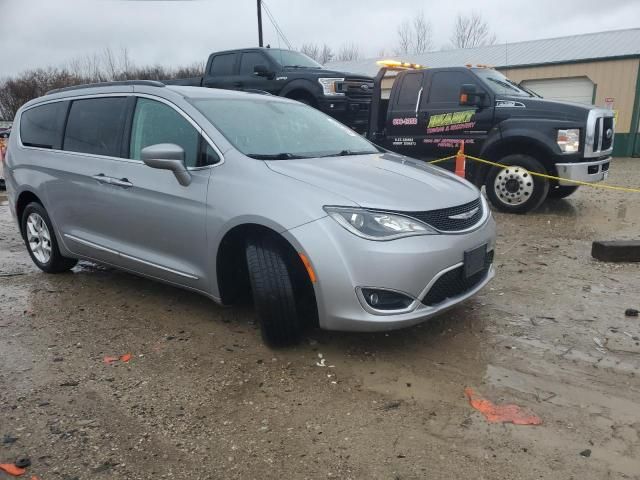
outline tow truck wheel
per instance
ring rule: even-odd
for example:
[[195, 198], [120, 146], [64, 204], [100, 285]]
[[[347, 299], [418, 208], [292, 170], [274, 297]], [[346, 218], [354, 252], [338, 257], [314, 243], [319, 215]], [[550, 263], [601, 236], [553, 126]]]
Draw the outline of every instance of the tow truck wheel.
[[549, 181], [544, 178], [531, 175], [530, 172], [545, 174], [548, 173], [543, 165], [532, 156], [521, 154], [513, 154], [504, 157], [498, 161], [506, 167], [495, 167], [490, 170], [485, 181], [486, 193], [493, 206], [504, 212], [511, 213], [526, 213], [539, 207], [546, 198], [549, 191]]
[[548, 195], [549, 198], [560, 199], [565, 198], [574, 193], [578, 189], [578, 185], [570, 186], [562, 186], [557, 184], [551, 186]]

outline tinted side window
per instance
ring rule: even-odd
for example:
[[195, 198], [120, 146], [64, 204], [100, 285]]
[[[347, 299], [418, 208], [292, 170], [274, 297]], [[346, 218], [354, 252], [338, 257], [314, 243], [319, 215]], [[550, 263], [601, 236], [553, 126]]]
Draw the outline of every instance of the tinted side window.
[[409, 73], [404, 76], [397, 100], [397, 105], [404, 106], [415, 106], [422, 83], [423, 75], [422, 73]]
[[264, 56], [258, 53], [254, 52], [248, 52], [242, 54], [240, 67], [240, 74], [247, 75], [253, 75], [255, 65], [263, 65], [267, 67], [268, 63]]
[[459, 99], [460, 89], [463, 84], [475, 83], [466, 73], [453, 71], [451, 72], [439, 72], [434, 74], [432, 78], [429, 96], [429, 103], [452, 103], [459, 104]]
[[116, 157], [120, 156], [120, 148], [124, 124], [126, 119], [126, 105], [127, 99], [123, 97], [110, 97], [108, 98], [96, 98], [73, 101], [70, 110], [64, 138], [63, 149], [69, 151]]
[[220, 76], [231, 75], [234, 73], [234, 67], [236, 60], [236, 54], [225, 54], [223, 55], [218, 55], [214, 57], [211, 68], [211, 74]]
[[20, 129], [20, 135], [23, 145], [28, 146], [46, 148], [60, 149], [62, 142], [62, 134], [66, 112], [68, 107], [68, 102], [55, 102], [26, 110], [21, 116]]
[[160, 102], [143, 98], [138, 98], [132, 126], [130, 149], [130, 159], [141, 160], [141, 150], [147, 146], [164, 143], [171, 143], [181, 146], [185, 152], [185, 166], [190, 167], [198, 166], [199, 139], [199, 133], [185, 118], [172, 108]]

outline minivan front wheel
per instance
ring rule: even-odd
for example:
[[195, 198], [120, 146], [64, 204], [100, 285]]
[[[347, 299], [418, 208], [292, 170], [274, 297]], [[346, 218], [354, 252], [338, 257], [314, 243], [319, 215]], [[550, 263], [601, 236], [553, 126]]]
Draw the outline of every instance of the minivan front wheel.
[[499, 160], [503, 167], [495, 167], [490, 170], [485, 181], [485, 185], [487, 196], [493, 205], [501, 211], [509, 213], [526, 213], [539, 207], [546, 198], [549, 190], [549, 180], [542, 177], [531, 175], [531, 172], [543, 174], [548, 174], [545, 168], [536, 158], [522, 154], [512, 154]]
[[61, 255], [53, 227], [45, 208], [40, 203], [32, 202], [25, 209], [22, 215], [21, 223], [23, 236], [27, 249], [33, 261], [38, 268], [48, 273], [61, 273], [69, 270], [76, 265], [77, 260], [68, 258]]
[[246, 253], [247, 266], [254, 304], [261, 327], [262, 335], [266, 343], [273, 346], [283, 346], [295, 344], [299, 339], [302, 332], [302, 321], [295, 295], [294, 282], [295, 275], [291, 261], [284, 246], [274, 238], [268, 235], [254, 237], [247, 242]]

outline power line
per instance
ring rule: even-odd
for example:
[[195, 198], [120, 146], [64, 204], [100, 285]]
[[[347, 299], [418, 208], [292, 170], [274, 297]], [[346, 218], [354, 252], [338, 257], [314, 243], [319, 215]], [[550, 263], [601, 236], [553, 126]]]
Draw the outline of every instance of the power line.
[[264, 8], [265, 12], [270, 20], [275, 29], [277, 34], [282, 38], [289, 49], [292, 49], [291, 45], [278, 24], [265, 1], [263, 0], [262, 5]]

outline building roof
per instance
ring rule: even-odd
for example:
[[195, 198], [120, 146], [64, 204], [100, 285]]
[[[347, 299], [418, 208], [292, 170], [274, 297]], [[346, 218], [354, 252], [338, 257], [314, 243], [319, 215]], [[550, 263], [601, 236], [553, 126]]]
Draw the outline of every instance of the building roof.
[[[640, 56], [640, 28], [601, 32], [505, 44], [505, 43], [473, 48], [436, 51], [423, 54], [404, 55], [396, 59], [432, 67], [462, 66], [468, 64], [485, 64], [500, 68], [563, 63], [600, 59], [607, 59], [634, 56]], [[331, 62], [326, 65], [327, 68], [374, 76], [380, 68], [375, 63], [382, 58], [371, 58], [363, 60], [343, 62]], [[389, 56], [394, 59], [399, 56]]]

